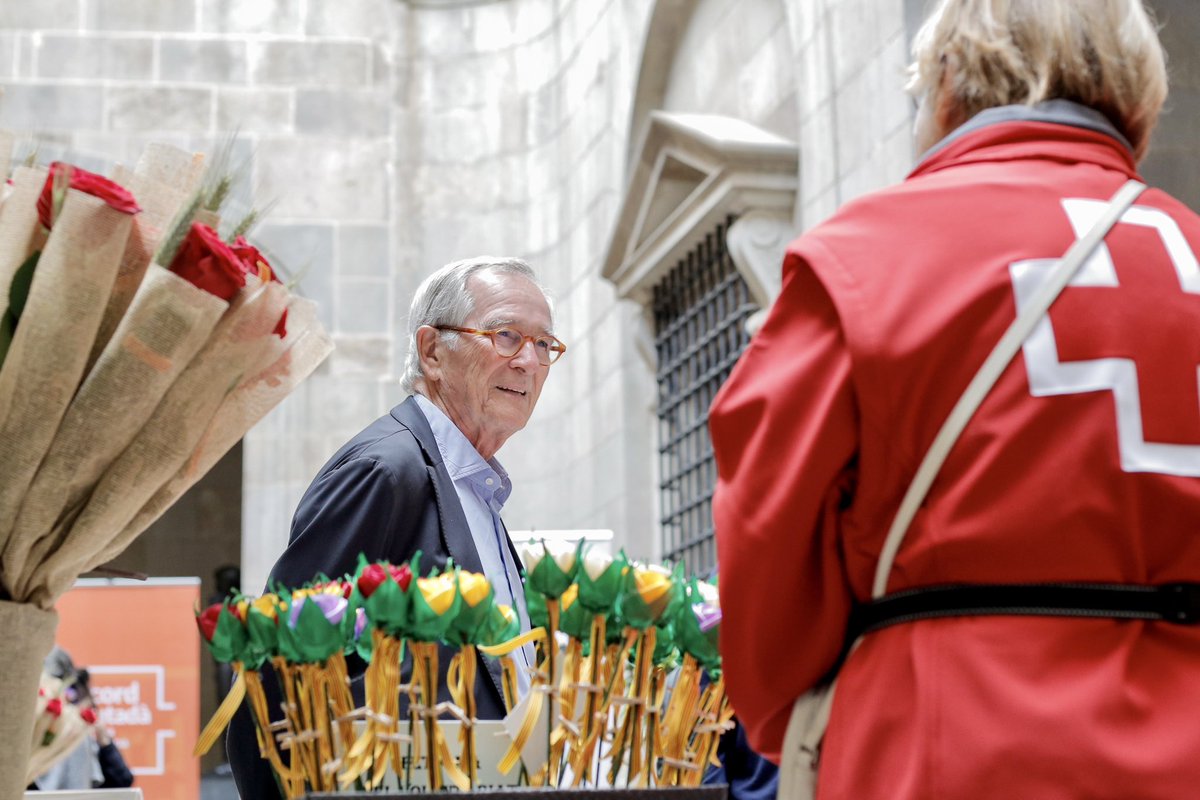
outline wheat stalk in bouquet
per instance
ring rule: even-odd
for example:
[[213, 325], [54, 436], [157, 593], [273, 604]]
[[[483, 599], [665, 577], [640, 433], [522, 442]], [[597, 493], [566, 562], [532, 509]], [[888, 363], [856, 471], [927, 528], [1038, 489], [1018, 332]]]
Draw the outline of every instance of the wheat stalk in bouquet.
[[[332, 348], [309, 302], [290, 294], [258, 252], [242, 239], [229, 245], [215, 233], [216, 211], [200, 209], [199, 158], [172, 148], [151, 147], [134, 170], [117, 171], [122, 184], [65, 164], [17, 168], [0, 211], [0, 462], [6, 465], [0, 477], [0, 627], [11, 634], [6, 664], [10, 678], [1, 690], [0, 741], [26, 742], [41, 659], [51, 646], [56, 619], [51, 607], [78, 575], [116, 556], [209, 469], [245, 432], [313, 370]], [[0, 800], [18, 797], [29, 753], [21, 744], [0, 751]]]

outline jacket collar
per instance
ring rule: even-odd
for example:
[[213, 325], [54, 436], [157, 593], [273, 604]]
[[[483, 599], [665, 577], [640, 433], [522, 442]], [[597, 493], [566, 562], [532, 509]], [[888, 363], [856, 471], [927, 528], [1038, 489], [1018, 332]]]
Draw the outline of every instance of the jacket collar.
[[1069, 100], [1055, 99], [1031, 106], [1013, 105], [985, 109], [957, 128], [922, 155], [910, 177], [934, 171], [950, 165], [974, 161], [1003, 160], [1041, 156], [1060, 160], [1097, 162], [1136, 177], [1136, 167], [1129, 142], [1103, 114], [1091, 108]]
[[431, 427], [427, 419], [421, 411], [414, 395], [410, 395], [400, 404], [391, 409], [390, 413], [392, 417], [412, 432], [424, 453], [426, 462], [433, 466], [440, 466], [442, 462], [442, 456]]

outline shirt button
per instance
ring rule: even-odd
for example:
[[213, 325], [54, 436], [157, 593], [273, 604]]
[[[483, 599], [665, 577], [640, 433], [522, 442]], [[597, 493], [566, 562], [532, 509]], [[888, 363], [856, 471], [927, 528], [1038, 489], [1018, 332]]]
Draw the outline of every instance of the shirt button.
[[487, 478], [485, 482], [487, 486], [492, 486], [495, 482], [493, 478]]

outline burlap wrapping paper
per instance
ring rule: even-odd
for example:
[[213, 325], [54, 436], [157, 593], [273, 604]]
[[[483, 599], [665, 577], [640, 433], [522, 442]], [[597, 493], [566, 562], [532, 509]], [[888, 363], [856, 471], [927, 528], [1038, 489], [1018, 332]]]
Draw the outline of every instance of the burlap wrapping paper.
[[268, 283], [265, 287], [252, 277], [217, 325], [209, 341], [181, 373], [131, 443], [105, 471], [80, 514], [60, 540], [42, 540], [33, 546], [28, 571], [18, 577], [13, 597], [47, 607], [98, 554], [122, 552], [132, 540], [125, 528], [158, 490], [185, 465], [225, 397], [248, 375], [260, 371], [278, 338], [271, 333], [288, 302], [288, 293], [280, 283]]
[[[169, 146], [148, 147], [132, 173], [118, 166], [112, 179], [132, 193], [141, 209], [134, 219], [130, 235], [88, 362], [88, 370], [94, 364], [112, 336], [136, 293], [156, 252], [173, 220], [195, 188], [200, 176], [193, 174], [193, 155]], [[170, 175], [176, 176], [174, 180], [165, 180]]]
[[50, 448], [23, 501], [3, 559], [4, 582], [20, 595], [24, 590], [20, 576], [29, 573], [30, 557], [36, 558], [61, 541], [109, 464], [124, 451], [153, 413], [162, 397], [210, 336], [228, 303], [155, 264], [150, 269], [131, 306], [69, 407]]
[[36, 203], [46, 181], [47, 173], [46, 169], [21, 167], [14, 172], [12, 191], [0, 207], [0, 313], [7, 310], [12, 279], [17, 270], [35, 248], [41, 245], [42, 237], [36, 209]]
[[4, 658], [4, 675], [0, 683], [0, 800], [18, 800], [23, 797], [26, 771], [31, 753], [31, 737], [39, 683], [44, 659], [53, 645], [58, 616], [53, 610], [43, 610], [27, 604], [0, 601], [0, 629], [3, 633], [4, 647], [13, 656]]
[[266, 368], [242, 382], [224, 400], [186, 463], [143, 507], [112, 544], [96, 556], [84, 568], [84, 572], [119, 555], [116, 540], [132, 540], [148, 527], [242, 438], [245, 432], [259, 421], [315, 370], [334, 348], [332, 340], [317, 320], [315, 302], [294, 297], [288, 307], [288, 333], [277, 356]]
[[[131, 228], [132, 216], [110, 208], [103, 200], [72, 189], [67, 192], [61, 212], [41, 254], [25, 309], [0, 373], [0, 464], [4, 464], [4, 478], [0, 483], [0, 542], [7, 562], [9, 540], [21, 502], [82, 379], [86, 362]], [[4, 573], [5, 587], [14, 590]], [[21, 600], [20, 595], [12, 592], [10, 599]]]

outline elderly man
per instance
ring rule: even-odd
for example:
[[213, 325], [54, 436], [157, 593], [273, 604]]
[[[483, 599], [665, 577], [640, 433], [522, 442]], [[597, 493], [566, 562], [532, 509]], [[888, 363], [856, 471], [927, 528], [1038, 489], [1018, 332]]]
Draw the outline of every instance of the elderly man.
[[[401, 385], [411, 396], [346, 443], [319, 472], [297, 507], [288, 546], [272, 571], [270, 580], [297, 586], [321, 572], [331, 576], [354, 572], [360, 552], [371, 560], [406, 561], [421, 550], [421, 572], [452, 561], [463, 568], [487, 574], [495, 589], [497, 602], [513, 605], [528, 629], [517, 557], [499, 514], [512, 488], [507, 474], [494, 456], [509, 437], [527, 424], [550, 368], [566, 348], [554, 335], [550, 305], [531, 268], [519, 259], [482, 257], [450, 263], [426, 279], [417, 291], [410, 310], [408, 358]], [[265, 762], [260, 759], [252, 725], [244, 709], [231, 727], [227, 748], [241, 797], [271, 797], [277, 792]], [[482, 656], [475, 690], [479, 718], [498, 718], [505, 714], [497, 662]], [[361, 701], [361, 661], [351, 665], [356, 693]], [[438, 662], [444, 670], [453, 652], [444, 647]]]

